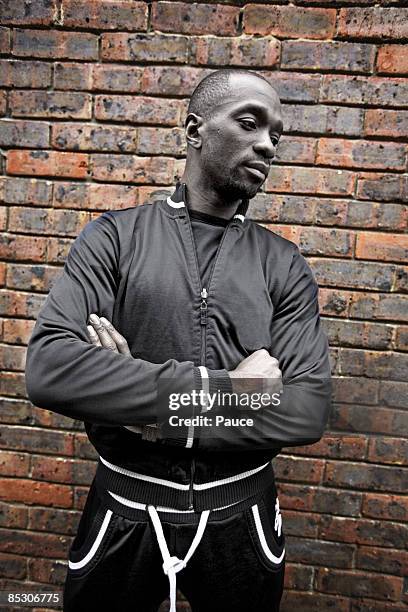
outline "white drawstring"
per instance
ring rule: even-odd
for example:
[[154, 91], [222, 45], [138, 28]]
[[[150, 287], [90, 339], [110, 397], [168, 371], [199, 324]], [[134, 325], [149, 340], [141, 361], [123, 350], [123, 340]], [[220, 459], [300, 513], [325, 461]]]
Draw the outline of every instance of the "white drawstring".
[[163, 572], [168, 576], [170, 588], [170, 612], [176, 612], [176, 595], [177, 589], [176, 574], [186, 567], [187, 563], [194, 553], [201, 540], [205, 530], [210, 510], [206, 510], [201, 513], [200, 519], [196, 533], [188, 551], [184, 559], [182, 560], [175, 556], [170, 555], [164, 535], [160, 519], [156, 509], [153, 505], [148, 505], [147, 508], [152, 521], [163, 560]]

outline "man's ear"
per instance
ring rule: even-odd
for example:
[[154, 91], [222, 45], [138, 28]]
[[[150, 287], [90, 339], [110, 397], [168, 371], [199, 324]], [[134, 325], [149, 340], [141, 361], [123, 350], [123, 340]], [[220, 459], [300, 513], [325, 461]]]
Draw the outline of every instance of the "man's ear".
[[189, 113], [185, 120], [185, 134], [187, 143], [191, 146], [198, 149], [202, 146], [202, 140], [201, 129], [204, 123], [204, 119], [200, 116], [194, 113]]

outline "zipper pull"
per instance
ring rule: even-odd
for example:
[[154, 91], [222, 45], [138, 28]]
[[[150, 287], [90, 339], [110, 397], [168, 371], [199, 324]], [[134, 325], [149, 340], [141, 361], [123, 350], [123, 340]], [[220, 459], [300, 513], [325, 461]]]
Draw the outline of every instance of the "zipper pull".
[[201, 324], [206, 326], [207, 322], [207, 303], [206, 299], [208, 295], [206, 288], [203, 288], [200, 295], [201, 295], [202, 300], [201, 301], [200, 307], [201, 317]]

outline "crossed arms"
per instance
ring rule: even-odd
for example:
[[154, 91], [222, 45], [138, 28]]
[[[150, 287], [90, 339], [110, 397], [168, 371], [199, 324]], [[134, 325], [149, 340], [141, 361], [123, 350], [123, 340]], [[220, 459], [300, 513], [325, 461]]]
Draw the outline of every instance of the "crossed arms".
[[[172, 358], [160, 364], [132, 357], [126, 341], [117, 330], [94, 330], [98, 338], [85, 327], [91, 314], [104, 315], [108, 323], [112, 318], [117, 288], [116, 280], [119, 257], [119, 237], [114, 215], [105, 213], [86, 225], [72, 246], [61, 274], [53, 286], [40, 312], [28, 346], [26, 366], [26, 383], [29, 399], [36, 405], [83, 421], [114, 425], [141, 425], [155, 422], [157, 414], [158, 388], [161, 380], [172, 381], [170, 390], [168, 386], [162, 392], [184, 392], [188, 389], [202, 389], [200, 370], [190, 361], [180, 362]], [[274, 365], [276, 372], [278, 361], [283, 377], [283, 392], [280, 406], [264, 408], [257, 414], [257, 427], [251, 429], [248, 436], [237, 435], [231, 431], [200, 441], [200, 447], [210, 450], [227, 449], [252, 450], [313, 443], [322, 437], [331, 406], [330, 377], [326, 339], [320, 328], [317, 301], [317, 286], [302, 257], [294, 250], [292, 266], [271, 329]], [[214, 389], [218, 380], [226, 374], [225, 370], [207, 370]], [[190, 407], [180, 408], [180, 416], [192, 417]]]

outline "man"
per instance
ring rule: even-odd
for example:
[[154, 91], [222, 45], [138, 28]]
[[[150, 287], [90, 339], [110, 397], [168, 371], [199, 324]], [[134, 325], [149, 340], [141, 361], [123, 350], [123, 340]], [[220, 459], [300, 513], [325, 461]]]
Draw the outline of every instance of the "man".
[[[184, 174], [171, 197], [152, 204], [104, 213], [86, 226], [72, 246], [61, 277], [56, 281], [41, 310], [27, 352], [26, 380], [29, 397], [34, 404], [84, 421], [88, 437], [101, 457], [71, 550], [64, 594], [64, 611], [156, 611], [170, 590], [171, 611], [175, 611], [176, 581], [196, 612], [279, 610], [285, 570], [285, 541], [271, 460], [285, 446], [314, 443], [321, 438], [330, 410], [330, 375], [327, 340], [320, 327], [316, 283], [297, 246], [245, 218], [248, 205], [265, 181], [283, 128], [279, 96], [265, 79], [246, 70], [214, 71], [199, 84], [191, 98], [186, 121], [187, 156]], [[255, 377], [258, 390], [269, 391], [270, 401], [252, 411], [253, 418], [226, 425], [229, 418], [244, 414], [238, 403], [225, 410], [221, 396], [245, 389]], [[220, 427], [196, 419], [209, 415], [222, 419]], [[180, 401], [186, 391], [192, 401]]]

